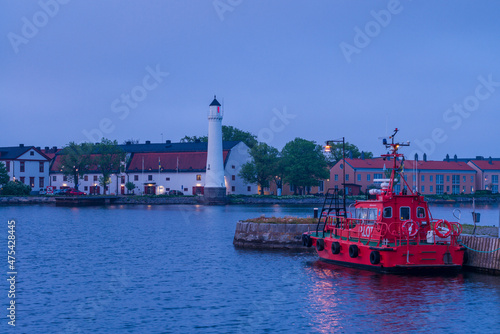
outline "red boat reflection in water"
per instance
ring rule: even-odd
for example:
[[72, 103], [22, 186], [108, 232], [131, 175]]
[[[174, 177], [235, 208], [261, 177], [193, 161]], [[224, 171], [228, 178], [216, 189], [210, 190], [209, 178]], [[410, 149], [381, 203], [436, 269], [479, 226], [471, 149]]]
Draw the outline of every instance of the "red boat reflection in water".
[[312, 321], [310, 325], [313, 332], [325, 333], [340, 332], [381, 332], [385, 331], [396, 332], [418, 331], [422, 328], [428, 328], [430, 323], [435, 323], [439, 329], [443, 320], [450, 321], [454, 316], [458, 322], [464, 318], [459, 302], [463, 301], [464, 283], [463, 274], [435, 275], [430, 276], [398, 275], [388, 275], [316, 261], [307, 270], [311, 281], [309, 293], [310, 305], [305, 309]]

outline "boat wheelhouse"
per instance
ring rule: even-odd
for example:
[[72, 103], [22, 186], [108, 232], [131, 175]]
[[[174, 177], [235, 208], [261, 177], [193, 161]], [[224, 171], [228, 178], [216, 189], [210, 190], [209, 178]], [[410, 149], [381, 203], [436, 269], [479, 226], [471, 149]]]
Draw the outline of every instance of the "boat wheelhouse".
[[[314, 246], [321, 260], [327, 262], [385, 272], [417, 272], [431, 270], [459, 270], [462, 265], [465, 248], [460, 245], [457, 239], [463, 230], [459, 222], [450, 222], [446, 220], [433, 218], [424, 197], [410, 188], [404, 177], [404, 155], [397, 152], [400, 146], [409, 146], [409, 143], [394, 143], [394, 137], [398, 131], [396, 128], [389, 144], [385, 138], [383, 144], [389, 149], [389, 153], [381, 156], [392, 163], [389, 179], [374, 180], [380, 182], [380, 189], [370, 189], [371, 199], [355, 202], [353, 210], [347, 210], [344, 193], [336, 189], [329, 189], [326, 194], [324, 204], [318, 219], [316, 231], [305, 233], [302, 238], [304, 245], [310, 247]], [[399, 182], [401, 191], [396, 193], [395, 188]]]

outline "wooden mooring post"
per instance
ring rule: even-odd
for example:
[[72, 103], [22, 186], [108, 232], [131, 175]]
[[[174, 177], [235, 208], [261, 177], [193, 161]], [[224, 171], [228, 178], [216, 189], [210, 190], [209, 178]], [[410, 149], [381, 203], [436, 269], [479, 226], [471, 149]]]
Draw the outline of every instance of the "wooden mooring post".
[[464, 259], [464, 268], [476, 271], [482, 271], [498, 275], [500, 275], [500, 238], [488, 237], [483, 237], [468, 235], [462, 235], [461, 238], [462, 242], [461, 243], [467, 247], [466, 251], [467, 255], [466, 262]]

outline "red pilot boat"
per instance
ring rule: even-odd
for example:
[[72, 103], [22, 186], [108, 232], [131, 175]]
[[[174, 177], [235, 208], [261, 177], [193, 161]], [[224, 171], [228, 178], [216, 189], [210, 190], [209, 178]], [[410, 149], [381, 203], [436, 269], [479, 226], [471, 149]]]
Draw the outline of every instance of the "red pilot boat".
[[[404, 156], [397, 151], [402, 146], [409, 146], [409, 143], [394, 143], [394, 137], [398, 131], [398, 128], [389, 139], [393, 141], [389, 143], [385, 138], [382, 143], [389, 149], [389, 153], [381, 156], [392, 163], [391, 178], [379, 180], [381, 189], [370, 189], [371, 199], [354, 202], [354, 212], [346, 210], [344, 194], [336, 189], [329, 189], [325, 197], [325, 201], [318, 220], [316, 231], [304, 233], [302, 239], [305, 246], [315, 247], [322, 261], [341, 265], [378, 271], [399, 273], [431, 271], [458, 271], [462, 266], [465, 248], [460, 245], [457, 239], [462, 231], [462, 226], [457, 222], [451, 222], [441, 219], [433, 219], [423, 196], [411, 190], [404, 177]], [[397, 194], [395, 188], [402, 188]], [[401, 181], [400, 187], [395, 186]]]

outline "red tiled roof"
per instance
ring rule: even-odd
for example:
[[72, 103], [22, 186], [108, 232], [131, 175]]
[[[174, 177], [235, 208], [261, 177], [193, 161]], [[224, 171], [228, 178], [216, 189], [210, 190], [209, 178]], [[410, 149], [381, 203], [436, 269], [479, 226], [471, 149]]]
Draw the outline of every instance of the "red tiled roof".
[[[144, 170], [158, 170], [160, 160], [162, 170], [169, 170], [173, 171], [177, 170], [177, 160], [179, 171], [204, 171], [206, 168], [207, 152], [160, 152], [158, 153], [135, 153], [127, 169], [129, 171], [137, 170], [138, 171], [142, 171], [143, 167], [143, 157], [144, 159]], [[229, 151], [223, 151], [223, 158], [225, 162]]]
[[[417, 166], [418, 170], [453, 170], [474, 171], [466, 162], [457, 161], [459, 162], [451, 161], [418, 161]], [[385, 168], [392, 168], [393, 164], [393, 160], [385, 160], [378, 158], [374, 159], [346, 159], [346, 162], [351, 165], [355, 169], [359, 169], [363, 168], [370, 169], [383, 169], [385, 164]], [[414, 168], [415, 162], [414, 160], [405, 160], [404, 167], [406, 170]], [[500, 162], [499, 164], [499, 168], [500, 170]], [[398, 161], [398, 166], [400, 163]]]
[[[60, 171], [62, 164], [61, 160], [63, 155], [56, 155], [50, 168], [51, 173], [52, 172], [56, 172]], [[97, 171], [97, 167], [95, 166], [91, 166], [89, 169], [89, 171], [93, 172]], [[91, 159], [97, 156], [95, 154], [91, 154]]]
[[479, 169], [484, 170], [500, 170], [500, 161], [493, 161], [492, 160], [491, 165], [488, 160], [471, 160], [471, 162], [475, 164]]

